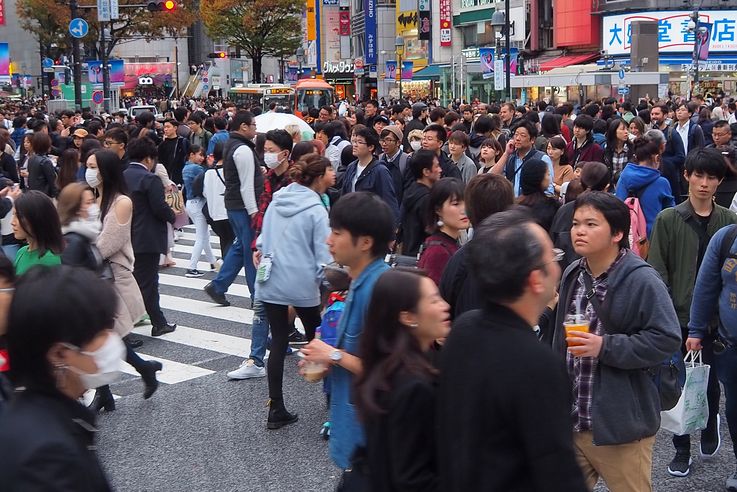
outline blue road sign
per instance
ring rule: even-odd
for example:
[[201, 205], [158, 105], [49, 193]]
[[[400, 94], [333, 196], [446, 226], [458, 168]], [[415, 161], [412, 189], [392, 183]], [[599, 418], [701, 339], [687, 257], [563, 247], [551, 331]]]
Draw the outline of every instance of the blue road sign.
[[624, 68], [620, 68], [618, 75], [620, 80], [623, 80], [625, 76]]
[[84, 19], [80, 18], [75, 18], [70, 22], [69, 27], [69, 32], [73, 37], [78, 38], [84, 38], [88, 34], [89, 30], [89, 25]]
[[43, 59], [42, 64], [43, 68], [51, 68], [53, 65], [54, 61], [50, 58], [47, 57]]
[[622, 86], [618, 88], [618, 94], [621, 95], [628, 95], [630, 92], [630, 87], [628, 86]]
[[94, 91], [92, 95], [92, 101], [96, 104], [101, 104], [104, 102], [104, 98], [103, 93], [102, 91]]

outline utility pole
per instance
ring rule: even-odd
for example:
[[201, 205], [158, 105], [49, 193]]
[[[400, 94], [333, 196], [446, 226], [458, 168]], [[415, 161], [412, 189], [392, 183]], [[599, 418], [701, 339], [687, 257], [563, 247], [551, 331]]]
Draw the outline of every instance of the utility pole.
[[103, 21], [101, 24], [101, 56], [103, 79], [103, 108], [106, 113], [110, 113], [110, 80], [109, 65], [107, 43], [107, 38], [111, 32], [107, 26], [111, 24]]
[[[75, 108], [80, 111], [82, 106], [81, 81], [81, 62], [80, 41], [77, 37], [72, 37], [73, 71], [73, 79], [75, 103]], [[78, 0], [70, 0], [70, 7], [71, 19], [74, 19], [78, 17]]]

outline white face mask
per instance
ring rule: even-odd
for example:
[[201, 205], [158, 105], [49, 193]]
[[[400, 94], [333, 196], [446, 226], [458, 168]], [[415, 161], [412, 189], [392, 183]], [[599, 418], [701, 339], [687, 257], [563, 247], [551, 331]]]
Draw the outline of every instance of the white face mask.
[[264, 161], [266, 165], [269, 169], [274, 169], [280, 165], [281, 163], [279, 159], [279, 153], [268, 152], [264, 154]]
[[92, 374], [87, 374], [72, 366], [68, 366], [70, 370], [78, 375], [83, 385], [88, 389], [93, 389], [102, 386], [108, 385], [115, 381], [119, 375], [121, 363], [125, 355], [126, 349], [122, 340], [117, 333], [110, 332], [107, 338], [101, 347], [97, 350], [93, 352], [85, 352], [74, 346], [68, 345], [69, 348], [76, 350], [85, 355], [92, 357], [97, 367], [97, 372]]
[[413, 151], [417, 151], [421, 149], [421, 142], [419, 141], [413, 141], [409, 143], [411, 144], [410, 145], [413, 150]]
[[97, 169], [89, 168], [85, 170], [85, 179], [88, 185], [92, 188], [97, 188], [101, 184], [101, 180]]
[[95, 222], [99, 221], [101, 210], [100, 212], [100, 208], [95, 202], [88, 207], [87, 212], [88, 218], [87, 220]]

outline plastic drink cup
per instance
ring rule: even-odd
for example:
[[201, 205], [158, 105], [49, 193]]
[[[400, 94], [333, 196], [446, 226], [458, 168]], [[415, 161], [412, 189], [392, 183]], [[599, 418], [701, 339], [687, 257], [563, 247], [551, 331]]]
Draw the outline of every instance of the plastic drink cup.
[[306, 361], [302, 367], [304, 379], [308, 382], [317, 382], [323, 379], [326, 368], [325, 364], [319, 363]]
[[567, 315], [564, 322], [564, 327], [566, 334], [567, 343], [569, 347], [580, 346], [580, 343], [572, 343], [570, 340], [569, 333], [574, 331], [577, 332], [582, 332], [589, 333], [590, 321], [587, 315], [583, 314]]

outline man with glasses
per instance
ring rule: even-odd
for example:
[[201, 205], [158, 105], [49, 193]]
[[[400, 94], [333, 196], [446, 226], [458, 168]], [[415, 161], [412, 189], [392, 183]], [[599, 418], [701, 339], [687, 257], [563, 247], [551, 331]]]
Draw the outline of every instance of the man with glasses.
[[723, 120], [715, 123], [712, 130], [712, 138], [713, 142], [705, 147], [709, 148], [714, 147], [728, 146], [732, 146], [731, 139], [732, 141], [732, 132], [730, 126], [728, 122]]
[[438, 124], [430, 124], [423, 130], [422, 149], [427, 150], [435, 153], [438, 158], [442, 172], [442, 177], [449, 177], [463, 179], [459, 169], [442, 149], [447, 139], [447, 133], [444, 127]]
[[392, 175], [393, 184], [398, 203], [402, 203], [403, 189], [403, 177], [407, 167], [409, 156], [403, 152], [400, 144], [403, 135], [401, 129], [395, 125], [389, 125], [382, 130], [380, 134], [380, 144], [383, 152], [379, 157], [379, 162], [385, 165]]
[[103, 141], [105, 148], [116, 153], [121, 160], [123, 166], [123, 170], [127, 169], [130, 163], [130, 159], [127, 155], [126, 149], [128, 141], [128, 135], [121, 127], [113, 127], [105, 133]]
[[222, 266], [216, 278], [205, 286], [204, 290], [214, 302], [224, 306], [231, 305], [224, 295], [232, 284], [241, 268], [245, 268], [247, 286], [252, 294], [255, 290], [256, 270], [252, 261], [251, 246], [254, 234], [252, 222], [258, 211], [258, 199], [264, 191], [264, 176], [255, 155], [255, 146], [252, 140], [256, 134], [256, 125], [253, 114], [247, 111], [238, 111], [230, 122], [230, 134], [223, 153], [223, 171], [225, 183], [225, 191], [224, 200], [228, 218], [236, 238], [225, 258]]
[[[513, 185], [515, 197], [521, 195], [521, 186], [520, 181], [522, 169], [527, 161], [531, 159], [539, 159], [545, 162], [548, 166], [548, 171], [551, 177], [555, 175], [551, 158], [541, 151], [534, 149], [534, 142], [537, 136], [537, 130], [534, 124], [527, 120], [522, 120], [517, 125], [513, 132], [511, 140], [507, 144], [505, 151], [502, 156], [498, 159], [491, 171], [497, 174], [503, 174]], [[554, 195], [554, 184], [552, 179], [547, 191], [550, 196]]]
[[375, 193], [385, 201], [392, 211], [397, 222], [399, 218], [399, 207], [391, 173], [387, 167], [376, 159], [374, 154], [379, 145], [379, 138], [372, 129], [365, 127], [354, 131], [351, 139], [352, 151], [356, 160], [349, 164], [343, 177], [341, 195], [357, 191], [367, 191]]
[[623, 202], [607, 192], [591, 191], [580, 195], [576, 201], [571, 236], [575, 252], [582, 257], [567, 267], [560, 284], [553, 348], [565, 361], [573, 388], [573, 404], [570, 408], [573, 422], [573, 439], [578, 462], [590, 491], [601, 476], [611, 490], [622, 492], [652, 491], [652, 453], [656, 434], [660, 426], [660, 400], [658, 390], [647, 369], [657, 366], [680, 348], [681, 338], [677, 316], [667, 288], [655, 270], [629, 249], [630, 210]]

